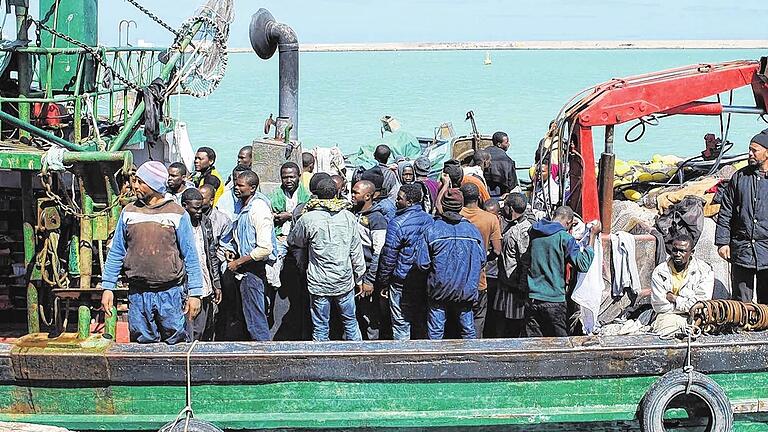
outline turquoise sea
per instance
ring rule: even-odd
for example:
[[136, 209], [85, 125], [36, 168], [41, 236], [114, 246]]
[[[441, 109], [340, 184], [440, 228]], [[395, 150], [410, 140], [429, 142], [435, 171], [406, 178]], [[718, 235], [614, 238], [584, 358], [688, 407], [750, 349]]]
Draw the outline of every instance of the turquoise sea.
[[[336, 144], [346, 153], [354, 152], [360, 145], [375, 142], [380, 135], [380, 118], [387, 113], [399, 119], [404, 129], [418, 136], [433, 136], [435, 127], [450, 120], [458, 134], [471, 132], [471, 125], [463, 120], [468, 110], [474, 110], [479, 131], [490, 134], [497, 130], [507, 131], [511, 139], [510, 155], [524, 166], [532, 161], [534, 151], [548, 124], [565, 102], [582, 89], [613, 78], [640, 74], [683, 65], [742, 59], [757, 59], [767, 53], [757, 50], [567, 50], [491, 51], [492, 65], [484, 66], [485, 51], [302, 53], [300, 59], [300, 88], [299, 137], [305, 149]], [[172, 103], [173, 114], [188, 123], [192, 146], [212, 146], [219, 154], [217, 166], [225, 172], [233, 169], [237, 150], [263, 134], [264, 119], [278, 111], [278, 55], [266, 62], [253, 53], [230, 54], [227, 74], [218, 89], [206, 99], [183, 98]], [[660, 125], [648, 129], [641, 141], [629, 144], [624, 141], [627, 125], [616, 128], [616, 152], [619, 158], [645, 160], [656, 154], [693, 155], [703, 149], [703, 135], [710, 132], [720, 135], [719, 117], [676, 116], [662, 119]], [[728, 139], [736, 144], [735, 151], [745, 151], [750, 137], [768, 125], [755, 115], [733, 115]], [[746, 87], [734, 95], [736, 105], [755, 105], [751, 92]], [[602, 135], [596, 134], [595, 141], [600, 143]]]

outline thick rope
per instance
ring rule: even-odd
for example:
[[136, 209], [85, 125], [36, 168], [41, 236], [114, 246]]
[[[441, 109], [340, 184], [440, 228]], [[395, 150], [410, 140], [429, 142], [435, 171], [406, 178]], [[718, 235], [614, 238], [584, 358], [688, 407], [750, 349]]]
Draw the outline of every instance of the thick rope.
[[194, 413], [192, 407], [191, 378], [191, 355], [199, 341], [195, 340], [190, 346], [186, 353], [186, 406], [181, 410], [173, 423], [168, 430], [172, 431], [182, 418], [182, 416], [185, 420], [184, 432], [188, 432], [189, 424], [190, 420], [194, 417]]

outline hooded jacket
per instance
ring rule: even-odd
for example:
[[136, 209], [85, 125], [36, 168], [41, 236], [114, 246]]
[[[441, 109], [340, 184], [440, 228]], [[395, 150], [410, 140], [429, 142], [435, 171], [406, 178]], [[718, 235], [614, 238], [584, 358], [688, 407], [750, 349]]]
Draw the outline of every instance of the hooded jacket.
[[582, 250], [578, 243], [565, 229], [559, 222], [543, 219], [533, 225], [530, 232], [530, 243], [529, 247], [531, 259], [528, 275], [528, 282], [529, 298], [546, 302], [565, 302], [566, 286], [565, 273], [566, 263], [571, 263], [578, 272], [587, 272], [594, 257], [594, 250], [589, 246]]
[[357, 214], [358, 226], [359, 233], [362, 243], [364, 255], [367, 266], [367, 270], [363, 279], [363, 283], [374, 286], [377, 273], [380, 254], [385, 242], [388, 220], [384, 211], [380, 205], [375, 204], [369, 209], [361, 212]]
[[307, 251], [307, 286], [310, 293], [317, 296], [336, 296], [347, 293], [357, 284], [361, 283], [366, 268], [362, 245], [357, 226], [357, 221], [354, 215], [343, 207], [344, 203], [339, 200], [311, 200], [304, 208], [304, 213], [298, 220], [288, 236], [287, 245]]
[[422, 204], [418, 203], [397, 211], [395, 218], [390, 221], [387, 227], [385, 242], [380, 255], [376, 283], [382, 288], [387, 288], [393, 281], [403, 282], [411, 271], [416, 268], [418, 251], [422, 248], [423, 237], [425, 229], [432, 225], [433, 221], [432, 217], [421, 208]]
[[731, 245], [731, 262], [741, 267], [762, 270], [768, 268], [768, 179], [760, 175], [756, 168], [748, 166], [738, 171], [733, 175], [722, 196], [721, 205], [717, 219], [717, 227], [715, 235], [715, 242], [716, 246]]
[[478, 288], [481, 270], [486, 262], [486, 252], [483, 246], [483, 239], [478, 229], [466, 219], [462, 218], [455, 222], [440, 218], [425, 230], [424, 235], [425, 246], [420, 248], [418, 258], [418, 264], [420, 268], [427, 271], [427, 292], [430, 299], [439, 302], [475, 302], [478, 297]]
[[518, 186], [518, 182], [515, 163], [508, 155], [506, 151], [496, 146], [490, 146], [485, 149], [491, 155], [491, 162], [490, 166], [485, 172], [485, 177], [491, 197], [497, 198], [511, 191]]

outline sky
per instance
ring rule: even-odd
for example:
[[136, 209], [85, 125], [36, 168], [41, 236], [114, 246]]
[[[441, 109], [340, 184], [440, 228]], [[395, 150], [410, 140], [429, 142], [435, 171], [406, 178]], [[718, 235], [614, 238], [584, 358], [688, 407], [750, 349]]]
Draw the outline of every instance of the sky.
[[[235, 0], [236, 18], [232, 25], [229, 46], [234, 48], [249, 47], [248, 30], [251, 15], [261, 7], [268, 9], [278, 20], [290, 25], [297, 32], [300, 42], [311, 43], [499, 41], [520, 40], [641, 40], [664, 39], [764, 39], [765, 0], [718, 1], [708, 0], [538, 0], [534, 1], [494, 0], [389, 0], [385, 1], [353, 0]], [[125, 0], [99, 0], [100, 27], [99, 32], [101, 45], [117, 44], [119, 20], [134, 19], [139, 27], [130, 31], [131, 44], [141, 39], [160, 45], [170, 44], [169, 33], [146, 17]], [[202, 0], [138, 0], [142, 4], [176, 28], [193, 13]]]

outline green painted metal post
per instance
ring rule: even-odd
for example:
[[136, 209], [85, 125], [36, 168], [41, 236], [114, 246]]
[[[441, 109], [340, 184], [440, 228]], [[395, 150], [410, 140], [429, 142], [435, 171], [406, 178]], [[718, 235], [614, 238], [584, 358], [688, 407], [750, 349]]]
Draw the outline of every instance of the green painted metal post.
[[30, 281], [27, 286], [27, 307], [28, 329], [29, 334], [40, 333], [40, 325], [38, 295], [38, 291], [35, 285]]
[[104, 337], [110, 339], [116, 339], [117, 312], [117, 308], [113, 306], [111, 310], [111, 316], [106, 318], [105, 323]]
[[[86, 290], [91, 288], [91, 282], [93, 258], [92, 229], [92, 225], [91, 220], [87, 218], [80, 219], [80, 289]], [[89, 215], [93, 213], [93, 201], [86, 189], [82, 178], [78, 176], [81, 199], [81, 204], [84, 215]]]
[[68, 271], [70, 275], [75, 276], [79, 276], [80, 272], [79, 262], [79, 253], [80, 237], [77, 235], [73, 235], [71, 238], [68, 257]]
[[[36, 239], [34, 226], [37, 224], [37, 216], [35, 203], [33, 193], [33, 172], [23, 171], [20, 174], [24, 245], [24, 262], [28, 272], [33, 266], [32, 264], [35, 259], [36, 251]], [[28, 281], [26, 292], [28, 329], [29, 333], [40, 333], [40, 321], [38, 303], [38, 292], [37, 288], [32, 281], [39, 272], [34, 270]]]
[[91, 315], [89, 307], [84, 305], [80, 305], [78, 309], [78, 339], [82, 340], [87, 339], [90, 333], [90, 327]]

